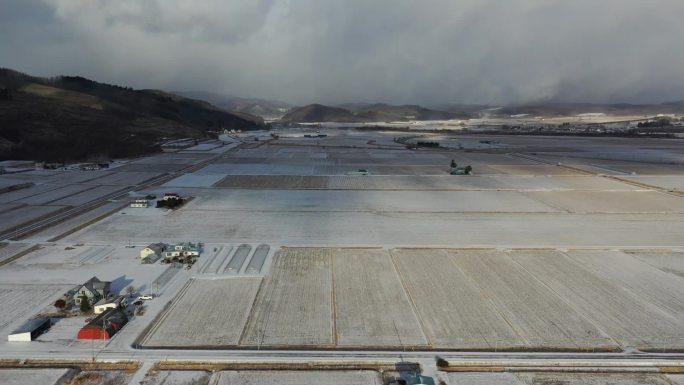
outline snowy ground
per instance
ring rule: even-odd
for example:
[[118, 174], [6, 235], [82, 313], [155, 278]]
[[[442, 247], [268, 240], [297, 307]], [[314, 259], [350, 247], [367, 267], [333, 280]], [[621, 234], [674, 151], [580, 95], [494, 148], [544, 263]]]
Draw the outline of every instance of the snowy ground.
[[[103, 209], [65, 222], [20, 241], [28, 245], [38, 244], [40, 248], [0, 268], [2, 287], [73, 286], [94, 276], [113, 281], [118, 292], [130, 285], [147, 294], [151, 284], [168, 267], [140, 264], [140, 248], [154, 242], [204, 241], [206, 252], [191, 270], [182, 270], [157, 291], [160, 297], [148, 302], [145, 315], [133, 319], [112, 341], [92, 345], [73, 340], [82, 319], [64, 319], [41, 338], [41, 346], [82, 351], [109, 349], [127, 350], [192, 277], [269, 281], [283, 270], [273, 269], [272, 256], [282, 246], [380, 246], [383, 254], [396, 247], [460, 249], [493, 248], [511, 257], [498, 264], [484, 257], [470, 257], [439, 270], [443, 259], [428, 252], [392, 260], [395, 265], [362, 256], [339, 275], [347, 282], [300, 282], [302, 286], [349, 291], [336, 302], [326, 296], [321, 307], [384, 309], [395, 318], [410, 307], [404, 299], [396, 309], [381, 301], [399, 301], [394, 288], [414, 276], [406, 288], [413, 313], [435, 315], [418, 330], [413, 321], [408, 324], [406, 343], [420, 345], [424, 335], [435, 347], [497, 347], [499, 337], [513, 346], [553, 346], [587, 331], [586, 344], [620, 344], [646, 346], [663, 342], [643, 329], [647, 324], [679, 345], [683, 270], [679, 250], [684, 249], [684, 197], [649, 188], [681, 189], [684, 165], [655, 163], [680, 159], [682, 140], [654, 139], [489, 136], [426, 134], [420, 138], [440, 141], [447, 149], [408, 150], [393, 140], [413, 133], [322, 129], [327, 138], [305, 139], [301, 135], [312, 130], [282, 130], [280, 140], [270, 140], [267, 132], [258, 133], [265, 141], [253, 142], [249, 133], [241, 135], [246, 143], [204, 143], [190, 149], [131, 160], [102, 171], [30, 171], [0, 176], [0, 186], [24, 182], [36, 183], [35, 187], [0, 194], [0, 227], [9, 228], [59, 209], [58, 204], [77, 206], [115, 191], [128, 192], [142, 186], [135, 194], [178, 192], [194, 199], [178, 210], [124, 208], [55, 242], [48, 242], [121, 203], [103, 202]], [[349, 310], [334, 343], [354, 345], [366, 337], [375, 343], [392, 344], [396, 338], [380, 314], [356, 316]], [[250, 289], [247, 297], [284, 309], [278, 316], [292, 323], [300, 309], [319, 308], [319, 303], [296, 304], [304, 298], [295, 285], [301, 271], [293, 270], [281, 280], [270, 283], [283, 297], [268, 299]], [[247, 321], [251, 342], [270, 338], [274, 345], [288, 327], [272, 323], [264, 312], [253, 321]], [[19, 315], [11, 315], [3, 333], [54, 300], [49, 292], [29, 304]], [[255, 248], [262, 243], [272, 247], [261, 272], [246, 272]], [[226, 269], [243, 243], [252, 248], [232, 279]], [[465, 177], [447, 175], [452, 158], [461, 166], [472, 165], [476, 174]], [[506, 281], [496, 275], [508, 269], [524, 277], [537, 276], [534, 284], [522, 279]], [[536, 310], [542, 315], [513, 331], [504, 320], [534, 318]], [[31, 345], [11, 345], [0, 338], [0, 350], [28, 352]], [[551, 248], [543, 254], [515, 254], [510, 248]], [[165, 173], [172, 173], [164, 184], [147, 185], [146, 180]], [[331, 319], [326, 313], [320, 333], [329, 342]], [[554, 319], [533, 306], [558, 306]], [[609, 325], [597, 304], [622, 321]], [[347, 174], [362, 167], [372, 174], [360, 178]], [[547, 334], [550, 324], [565, 330], [560, 337]], [[367, 286], [372, 293], [364, 293], [363, 279], [387, 286]], [[529, 297], [505, 299], [510, 292], [529, 293]], [[462, 330], [448, 322], [457, 318], [464, 322]], [[487, 318], [495, 332], [479, 328]], [[572, 252], [579, 248], [589, 249], [589, 256]], [[562, 267], [568, 274], [550, 279]], [[469, 308], [467, 317], [452, 308]], [[460, 282], [439, 283], [460, 275]], [[440, 299], [440, 306], [427, 302], [433, 297]], [[16, 209], [16, 200], [31, 204]], [[239, 335], [232, 334], [227, 339], [234, 344]], [[614, 288], [630, 293], [618, 297]], [[482, 288], [491, 279], [499, 284]], [[606, 270], [616, 262], [621, 269]], [[549, 287], [564, 295], [547, 293]], [[192, 172], [180, 171], [198, 165]]]

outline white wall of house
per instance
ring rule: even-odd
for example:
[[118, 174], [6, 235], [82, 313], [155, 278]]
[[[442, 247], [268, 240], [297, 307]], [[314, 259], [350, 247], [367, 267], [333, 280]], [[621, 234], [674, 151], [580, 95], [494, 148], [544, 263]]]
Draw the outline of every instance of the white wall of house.
[[146, 247], [140, 251], [140, 257], [143, 258], [147, 258], [148, 256], [152, 256], [156, 254], [155, 251], [147, 247]]
[[99, 314], [104, 312], [109, 309], [112, 309], [117, 307], [117, 304], [115, 303], [104, 303], [106, 304], [96, 305], [94, 308], [94, 314]]
[[30, 332], [25, 332], [23, 333], [8, 334], [8, 342], [28, 342], [32, 341]]

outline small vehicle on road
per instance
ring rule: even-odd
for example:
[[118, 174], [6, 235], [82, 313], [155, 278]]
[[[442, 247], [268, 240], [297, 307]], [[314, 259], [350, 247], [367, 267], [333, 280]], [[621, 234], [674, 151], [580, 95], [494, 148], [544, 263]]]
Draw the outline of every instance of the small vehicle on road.
[[142, 295], [137, 298], [137, 300], [152, 300], [154, 297], [151, 295]]

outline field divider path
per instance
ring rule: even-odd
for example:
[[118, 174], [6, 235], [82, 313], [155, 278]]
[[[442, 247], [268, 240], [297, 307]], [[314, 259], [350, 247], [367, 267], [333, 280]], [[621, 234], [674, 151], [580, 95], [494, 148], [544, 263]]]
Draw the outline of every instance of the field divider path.
[[390, 260], [394, 269], [394, 270], [398, 277], [402, 287], [408, 298], [421, 330], [426, 339], [427, 343], [430, 347], [433, 347], [434, 343], [431, 338], [430, 334], [428, 333], [421, 315], [421, 313], [418, 308], [411, 292], [406, 285], [405, 280], [406, 279], [397, 266], [394, 255], [391, 250], [388, 250]]
[[[260, 296], [263, 288], [265, 279], [262, 279], [259, 284], [256, 294], [253, 299], [249, 312], [247, 319], [241, 331], [240, 335], [238, 339], [237, 345], [243, 346], [243, 341], [246, 336], [247, 330], [247, 326], [253, 321], [257, 300]], [[257, 347], [260, 348], [260, 346]]]
[[335, 260], [334, 256], [331, 256], [331, 267], [330, 271], [331, 277], [331, 317], [332, 333], [333, 339], [332, 343], [335, 347], [338, 345], [339, 337], [337, 326], [337, 303], [336, 298], [335, 275]]
[[[489, 307], [492, 311], [499, 315], [504, 321], [516, 334], [525, 345], [529, 347], [533, 345], [528, 338], [526, 338], [522, 330], [515, 326], [515, 323], [510, 320], [506, 315], [496, 304], [496, 303], [490, 294], [485, 290], [480, 290], [480, 294], [488, 301]], [[479, 286], [476, 280], [466, 271], [459, 266], [455, 261], [455, 256], [451, 256], [450, 258], [453, 264], [471, 283], [475, 287]], [[487, 341], [486, 337], [483, 337], [491, 349], [492, 345], [490, 341]], [[487, 250], [485, 247], [478, 250]], [[495, 348], [497, 347], [497, 343], [495, 341]]]
[[223, 273], [233, 274], [237, 275], [241, 269], [246, 259], [249, 255], [252, 249], [251, 245], [247, 244], [243, 244], [238, 247], [230, 260], [226, 266], [223, 270]]
[[149, 339], [156, 331], [178, 303], [180, 298], [186, 293], [194, 279], [189, 279], [173, 298], [171, 299], [163, 309], [150, 323], [151, 327], [147, 330], [143, 332], [142, 338], [140, 340], [139, 345], [145, 345]]
[[208, 260], [207, 260], [199, 271], [202, 274], [206, 274], [209, 267], [223, 251], [223, 246], [219, 246], [218, 250], [213, 254], [215, 255]]
[[257, 274], [261, 273], [261, 271], [267, 258], [270, 251], [270, 246], [265, 244], [259, 244], [256, 248], [249, 262], [246, 267], [244, 272], [247, 274]]
[[218, 249], [210, 259], [209, 259], [200, 267], [199, 272], [202, 274], [206, 273], [207, 268], [210, 266], [220, 253], [222, 251], [223, 247], [222, 246], [218, 248]]
[[218, 274], [221, 269], [226, 262], [230, 261], [231, 255], [235, 253], [234, 249], [237, 249], [233, 246], [229, 246], [228, 248], [224, 249], [222, 256], [215, 261], [214, 265], [212, 265], [209, 269], [209, 273]]

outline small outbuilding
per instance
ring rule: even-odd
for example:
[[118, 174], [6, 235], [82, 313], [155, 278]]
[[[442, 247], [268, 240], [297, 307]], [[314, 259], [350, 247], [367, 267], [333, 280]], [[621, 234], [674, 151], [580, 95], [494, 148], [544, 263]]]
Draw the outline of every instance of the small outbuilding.
[[140, 257], [144, 263], [153, 263], [157, 261], [163, 254], [167, 250], [167, 245], [163, 243], [153, 243], [144, 248], [140, 252]]
[[8, 335], [8, 342], [30, 342], [48, 330], [51, 326], [51, 319], [47, 317], [32, 318], [28, 320], [17, 329]]
[[147, 200], [143, 199], [137, 199], [130, 204], [130, 207], [135, 208], [145, 208], [149, 207], [149, 203]]
[[106, 311], [106, 310], [118, 308], [125, 309], [128, 304], [128, 299], [124, 296], [118, 296], [113, 298], [107, 299], [102, 299], [96, 303], [93, 307], [94, 314], [100, 314]]
[[111, 338], [128, 322], [128, 318], [123, 310], [119, 308], [113, 308], [105, 311], [94, 318], [86, 325], [79, 330], [77, 339], [89, 339], [106, 340]]

